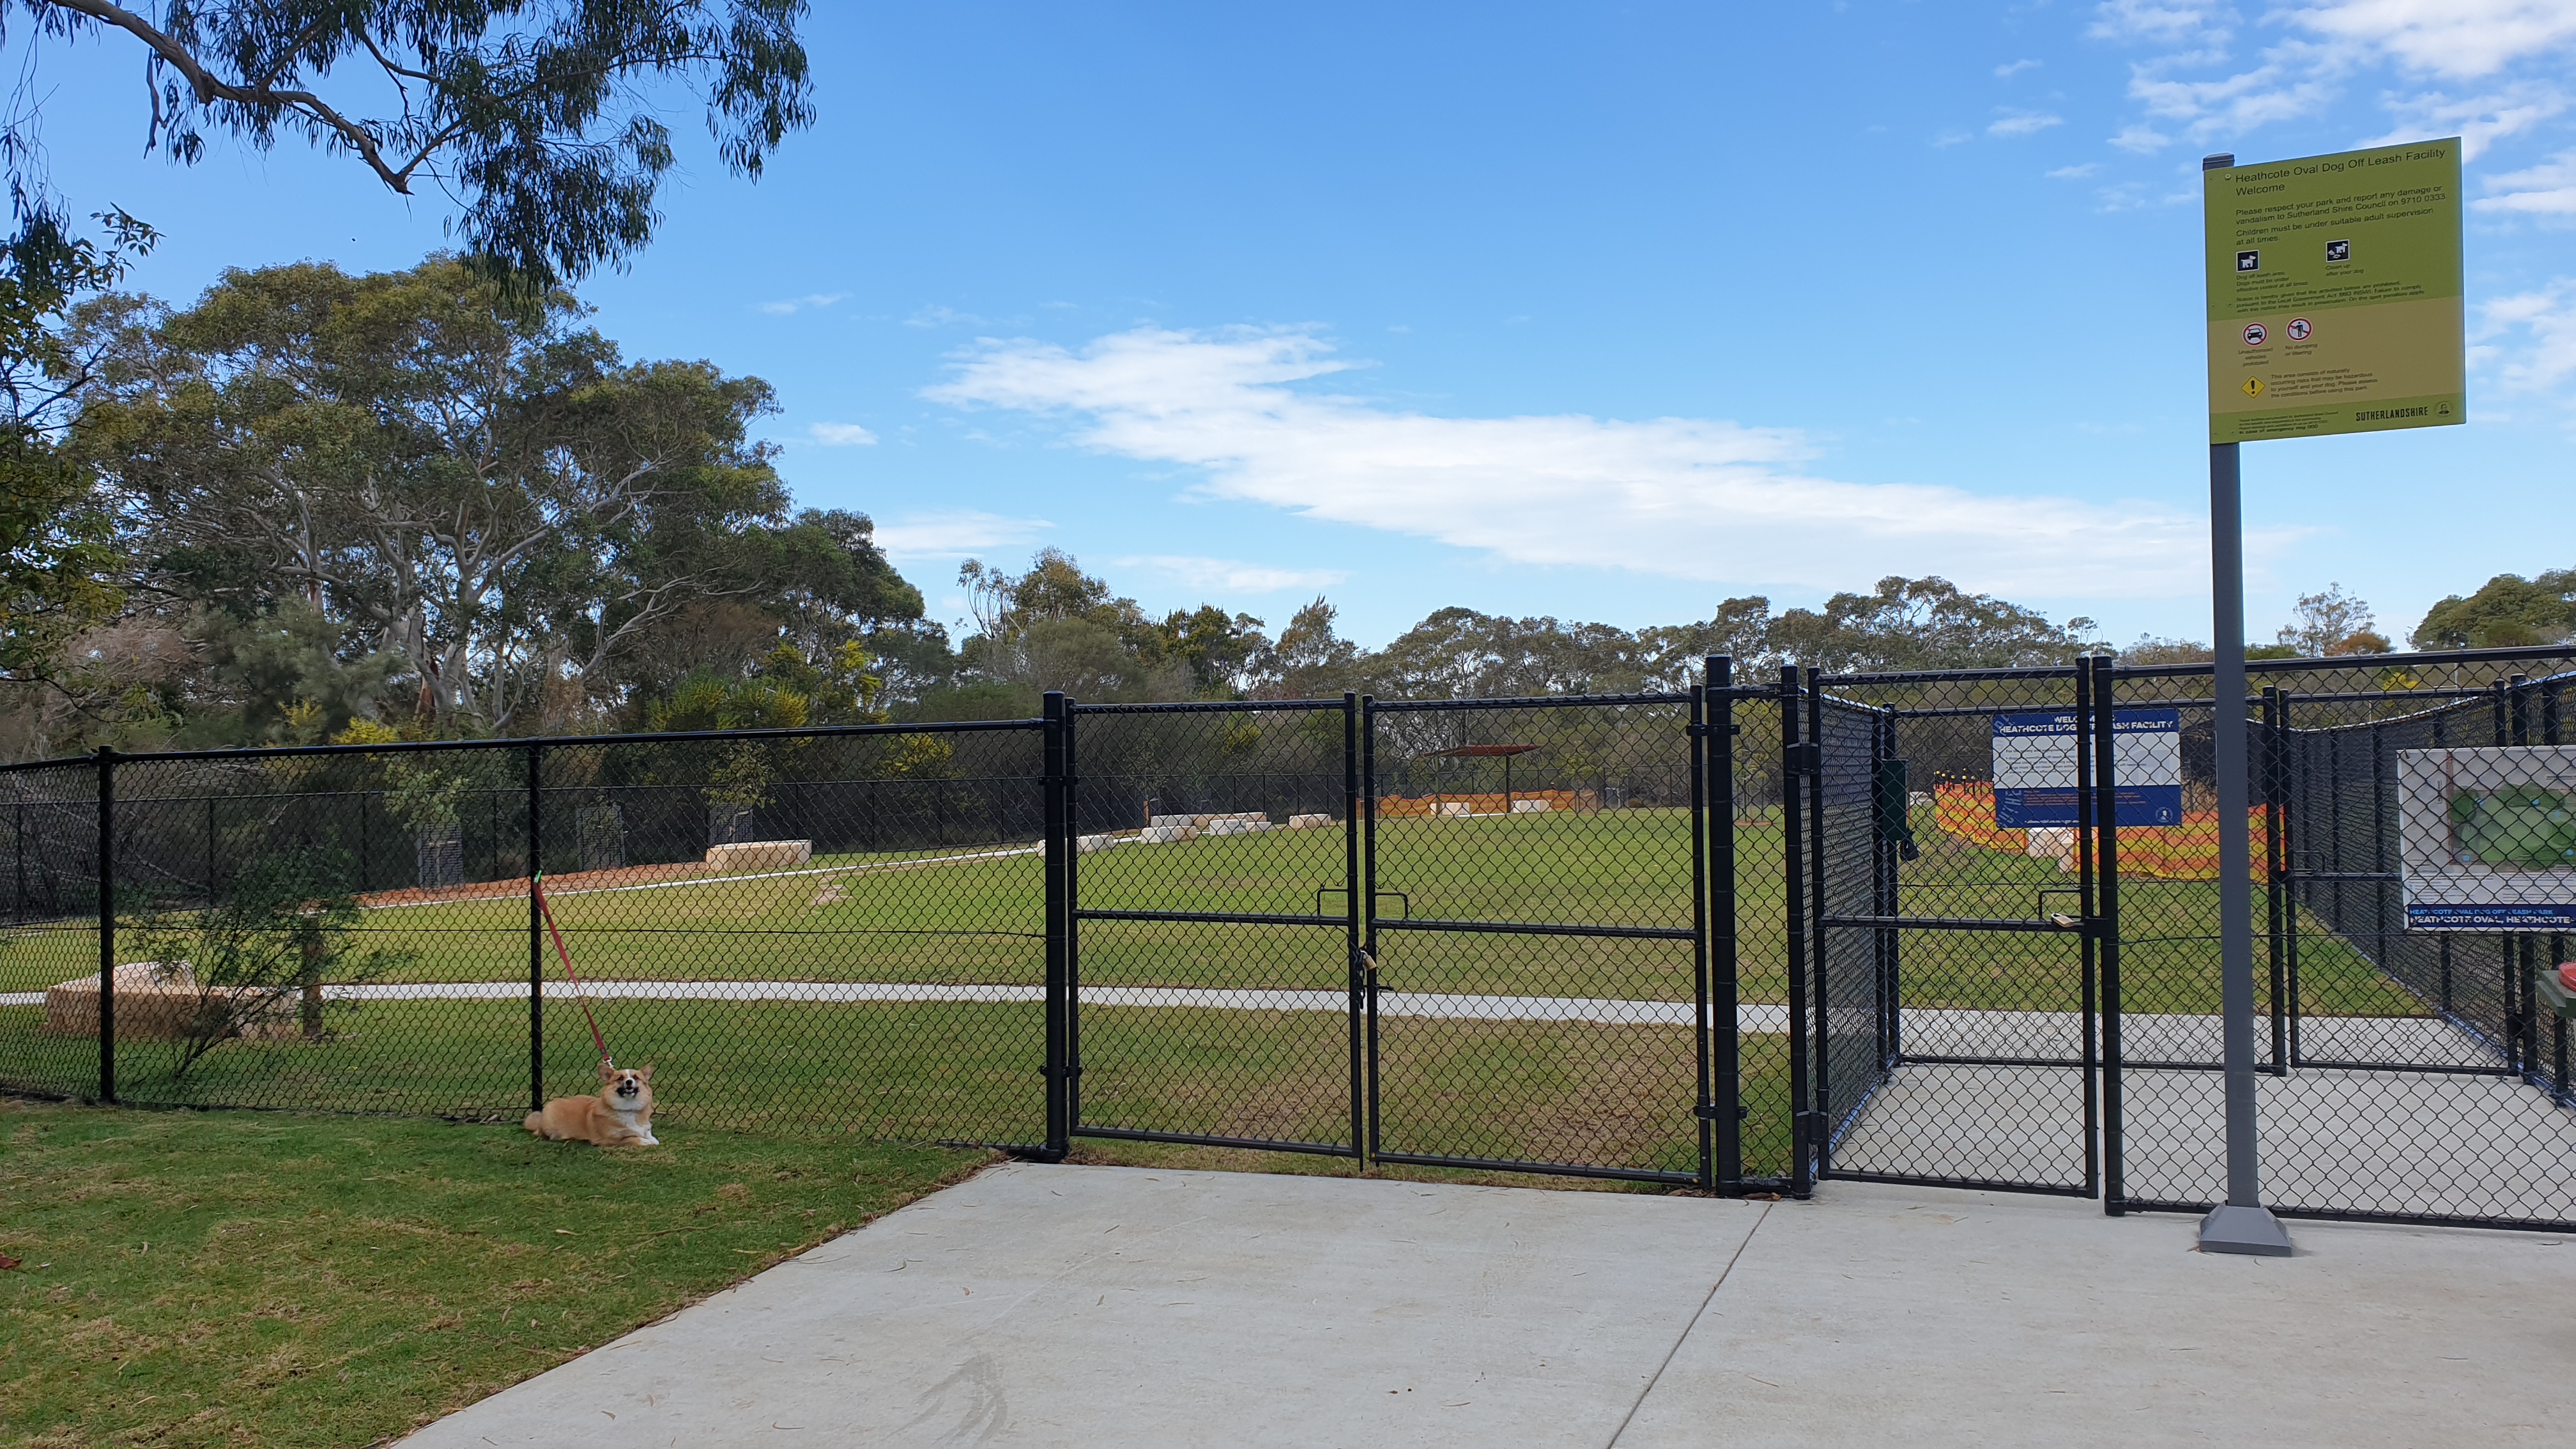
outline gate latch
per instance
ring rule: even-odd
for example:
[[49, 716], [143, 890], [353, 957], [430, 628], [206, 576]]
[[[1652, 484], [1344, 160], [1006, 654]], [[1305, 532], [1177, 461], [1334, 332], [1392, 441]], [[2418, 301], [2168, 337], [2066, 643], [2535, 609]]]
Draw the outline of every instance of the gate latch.
[[1785, 747], [1785, 762], [1789, 770], [1804, 774], [1819, 774], [1822, 768], [1820, 742], [1798, 742]]

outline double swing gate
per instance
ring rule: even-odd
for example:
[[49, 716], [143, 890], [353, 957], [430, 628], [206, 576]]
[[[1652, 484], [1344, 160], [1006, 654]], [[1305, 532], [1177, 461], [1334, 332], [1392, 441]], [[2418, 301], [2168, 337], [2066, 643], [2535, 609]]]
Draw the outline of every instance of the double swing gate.
[[1716, 1097], [1733, 1022], [1712, 1018], [1708, 691], [1514, 700], [1064, 706], [1064, 1006], [1058, 1062], [1064, 1135], [1319, 1153], [1389, 1163], [1560, 1173], [1714, 1187], [1740, 1177], [1737, 1119]]

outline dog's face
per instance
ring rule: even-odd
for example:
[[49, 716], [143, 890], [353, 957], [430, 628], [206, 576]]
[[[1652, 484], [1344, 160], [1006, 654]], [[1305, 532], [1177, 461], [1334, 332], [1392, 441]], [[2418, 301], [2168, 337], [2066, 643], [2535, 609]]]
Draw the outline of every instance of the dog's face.
[[649, 1109], [653, 1100], [650, 1088], [652, 1068], [649, 1064], [641, 1069], [619, 1069], [603, 1066], [601, 1074], [602, 1088], [601, 1097], [612, 1106], [621, 1110]]

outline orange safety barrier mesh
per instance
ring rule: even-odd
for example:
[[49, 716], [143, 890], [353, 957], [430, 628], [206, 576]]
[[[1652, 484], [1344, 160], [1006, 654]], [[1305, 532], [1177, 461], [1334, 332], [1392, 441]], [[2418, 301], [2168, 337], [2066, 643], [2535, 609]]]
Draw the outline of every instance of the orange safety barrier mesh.
[[1544, 789], [1514, 792], [1508, 797], [1499, 792], [1482, 794], [1449, 794], [1415, 798], [1396, 796], [1381, 797], [1377, 804], [1378, 819], [1427, 818], [1442, 814], [1498, 815], [1509, 812], [1508, 802], [1542, 802], [1550, 811], [1589, 810], [1597, 808], [1597, 792]]
[[[2118, 868], [2124, 874], [2176, 880], [2215, 879], [2218, 871], [2219, 817], [2215, 811], [2187, 812], [2181, 824], [2173, 826], [2125, 826], [2117, 829]], [[1985, 782], [1939, 782], [1934, 789], [1934, 824], [1944, 833], [1988, 849], [2016, 855], [2027, 854], [2027, 830], [1996, 827], [1993, 786]], [[2259, 884], [2265, 879], [2265, 835], [2267, 806], [2248, 808], [2250, 877]]]

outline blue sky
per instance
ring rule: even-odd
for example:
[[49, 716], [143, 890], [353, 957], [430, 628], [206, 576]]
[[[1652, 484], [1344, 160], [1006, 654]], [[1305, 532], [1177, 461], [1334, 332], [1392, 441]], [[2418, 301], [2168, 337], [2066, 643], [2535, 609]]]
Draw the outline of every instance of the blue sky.
[[[2576, 565], [2576, 0], [2328, 0], [2265, 9], [2158, 0], [1987, 6], [1856, 3], [1830, 6], [824, 4], [809, 25], [822, 116], [749, 185], [696, 146], [653, 248], [583, 292], [631, 355], [703, 357], [777, 385], [784, 470], [800, 502], [866, 510], [943, 620], [964, 616], [954, 570], [970, 554], [1013, 567], [1053, 543], [1156, 610], [1211, 601], [1278, 621], [1319, 591], [1340, 605], [1345, 633], [1376, 644], [1440, 605], [1641, 625], [1701, 618], [1731, 593], [1802, 605], [1891, 573], [1930, 574], [2135, 635], [2208, 635], [2198, 157], [2227, 149], [2250, 161], [2458, 133], [2468, 137], [2470, 426], [2246, 447], [2249, 619], [2265, 635], [2298, 593], [2341, 581], [2400, 636], [2433, 600], [2493, 575]], [[193, 170], [145, 155], [139, 52], [96, 41], [39, 57], [55, 180], [81, 209], [121, 204], [168, 233], [135, 284], [183, 300], [228, 267], [324, 257], [356, 270], [406, 266], [443, 240], [440, 200], [391, 197], [348, 160], [219, 146]]]

